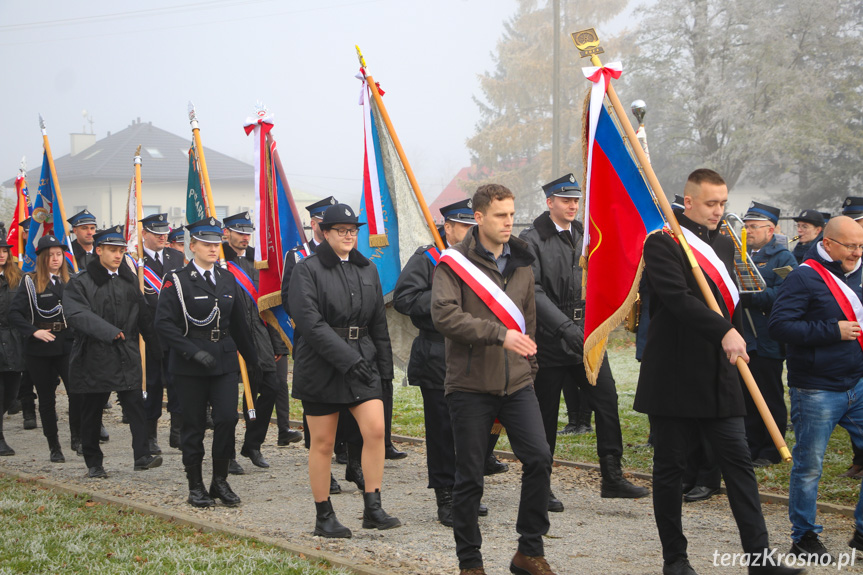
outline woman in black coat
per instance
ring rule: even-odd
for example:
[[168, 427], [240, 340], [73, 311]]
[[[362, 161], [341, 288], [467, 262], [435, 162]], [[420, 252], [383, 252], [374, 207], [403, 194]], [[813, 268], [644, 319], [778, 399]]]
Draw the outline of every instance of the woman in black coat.
[[15, 455], [15, 451], [6, 443], [3, 433], [3, 419], [6, 412], [17, 396], [21, 375], [24, 368], [21, 352], [20, 336], [17, 330], [13, 329], [8, 320], [8, 311], [13, 297], [21, 279], [21, 273], [18, 267], [11, 257], [10, 252], [11, 245], [6, 241], [6, 232], [5, 228], [0, 227], [0, 456], [10, 456]]
[[65, 319], [62, 301], [64, 285], [70, 280], [64, 254], [69, 248], [54, 235], [46, 235], [39, 239], [36, 250], [37, 256], [35, 271], [25, 276], [13, 299], [9, 314], [9, 321], [22, 334], [24, 362], [36, 389], [39, 400], [39, 411], [44, 435], [48, 440], [51, 462], [62, 463], [66, 461], [59, 444], [55, 397], [58, 376], [62, 379], [66, 387], [69, 404], [69, 422], [73, 449], [77, 449], [79, 442], [81, 396], [69, 393], [69, 358], [73, 337]]
[[381, 507], [380, 493], [385, 455], [384, 436], [385, 428], [382, 395], [383, 380], [390, 385], [393, 377], [392, 353], [379, 277], [375, 266], [355, 249], [359, 223], [350, 206], [337, 204], [327, 209], [320, 224], [325, 240], [314, 254], [300, 261], [292, 273], [289, 300], [298, 340], [294, 350], [293, 397], [302, 400], [311, 438], [309, 454], [309, 475], [317, 512], [315, 534], [327, 537], [350, 537], [352, 533], [335, 518], [329, 498], [330, 466], [340, 409], [348, 408], [356, 420], [363, 438], [362, 467], [365, 480], [363, 528], [388, 529], [402, 525], [397, 518], [389, 516]]
[[[240, 499], [227, 482], [228, 466], [235, 447], [234, 435], [237, 421], [238, 384], [240, 380], [237, 352], [242, 354], [253, 379], [259, 379], [260, 367], [243, 307], [241, 291], [233, 275], [217, 265], [222, 235], [221, 223], [213, 217], [186, 226], [191, 237], [190, 246], [194, 258], [187, 266], [165, 276], [156, 311], [155, 327], [163, 345], [170, 349], [168, 367], [178, 394], [183, 414], [180, 442], [189, 488], [188, 503], [196, 507], [211, 507], [218, 498], [227, 506], [240, 505]], [[202, 465], [206, 424], [206, 408], [211, 403], [214, 426], [212, 449], [213, 475], [209, 493], [205, 490], [202, 477]]]

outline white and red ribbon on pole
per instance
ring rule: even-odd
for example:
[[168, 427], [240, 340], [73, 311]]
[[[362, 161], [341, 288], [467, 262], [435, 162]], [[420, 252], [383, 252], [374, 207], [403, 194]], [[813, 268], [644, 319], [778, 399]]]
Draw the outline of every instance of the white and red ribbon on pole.
[[127, 205], [125, 226], [125, 238], [127, 245], [127, 252], [132, 255], [133, 259], [138, 257], [137, 245], [139, 240], [137, 232], [137, 210], [138, 196], [135, 178], [132, 178]]
[[256, 118], [248, 118], [243, 126], [247, 136], [254, 131], [255, 181], [255, 200], [254, 213], [255, 233], [257, 234], [255, 256], [256, 262], [266, 262], [268, 241], [266, 223], [268, 219], [269, 206], [267, 188], [267, 164], [266, 160], [267, 154], [266, 135], [273, 128], [274, 122], [273, 116], [266, 115], [265, 111], [261, 111]]
[[725, 266], [711, 246], [702, 240], [694, 233], [685, 227], [681, 227], [682, 232], [694, 255], [698, 264], [707, 275], [717, 286], [723, 298], [729, 317], [733, 316], [735, 308], [739, 301], [739, 291]]
[[378, 168], [373, 135], [373, 119], [372, 115], [370, 89], [362, 71], [355, 76], [362, 81], [359, 103], [363, 108], [364, 124], [364, 158], [363, 181], [363, 192], [365, 200], [367, 223], [370, 236], [385, 234], [385, 229], [380, 188]]
[[526, 323], [522, 312], [515, 303], [497, 284], [461, 253], [453, 249], [447, 249], [442, 252], [438, 264], [447, 264], [469, 288], [479, 297], [498, 319], [509, 329], [519, 330], [522, 334], [526, 334]]
[[[603, 67], [586, 67], [582, 69], [586, 78], [593, 83], [590, 100], [589, 111], [588, 152], [587, 170], [585, 182], [585, 195], [584, 206], [585, 214], [590, 214], [591, 185], [592, 165], [595, 135], [599, 118], [601, 107], [611, 79], [618, 79], [622, 73], [622, 66], [620, 62], [612, 62]], [[590, 225], [585, 224], [582, 254], [589, 254]]]

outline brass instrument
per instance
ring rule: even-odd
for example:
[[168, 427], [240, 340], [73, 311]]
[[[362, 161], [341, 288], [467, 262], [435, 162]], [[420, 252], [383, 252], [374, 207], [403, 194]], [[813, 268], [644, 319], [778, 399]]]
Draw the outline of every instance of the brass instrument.
[[748, 254], [744, 255], [742, 251], [743, 247], [739, 230], [743, 230], [743, 221], [735, 214], [727, 214], [722, 220], [720, 226], [720, 232], [730, 237], [734, 244], [734, 265], [738, 287], [741, 293], [752, 293], [759, 292], [765, 289], [766, 283], [755, 265], [753, 265]]

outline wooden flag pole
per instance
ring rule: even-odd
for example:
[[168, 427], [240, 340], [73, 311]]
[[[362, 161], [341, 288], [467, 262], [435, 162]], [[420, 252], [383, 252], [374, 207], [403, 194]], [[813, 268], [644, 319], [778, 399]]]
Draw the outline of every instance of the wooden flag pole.
[[446, 249], [432, 217], [402, 146], [399, 140], [375, 82], [372, 76], [366, 73], [366, 63], [359, 47], [355, 46], [364, 77], [371, 90], [373, 97], [391, 137], [395, 147], [424, 216], [436, 245], [440, 250]]
[[[27, 198], [24, 196], [24, 202], [20, 202], [21, 197], [16, 197], [18, 209], [17, 219], [19, 228], [17, 231], [18, 251], [18, 262], [19, 268], [23, 268], [23, 256], [25, 248], [25, 243], [23, 237], [23, 228], [22, 223], [27, 217], [28, 208], [27, 203]], [[23, 178], [22, 188], [26, 188], [26, 167], [25, 158], [22, 158], [21, 164], [19, 170]], [[19, 192], [23, 197], [23, 190]]]
[[[142, 212], [141, 191], [141, 171], [142, 161], [140, 153], [141, 145], [139, 145], [135, 153], [134, 160], [134, 173], [135, 189], [137, 246], [136, 246], [138, 262], [137, 270], [139, 289], [143, 295], [145, 290], [143, 267], [144, 267], [144, 259], [142, 229], [141, 219], [143, 218]], [[142, 335], [139, 334], [139, 344], [141, 352], [142, 378], [142, 393], [145, 400], [147, 399], [146, 372], [146, 345]]]
[[[204, 154], [204, 150], [201, 142], [200, 131], [193, 102], [189, 102], [189, 115], [190, 123], [192, 127], [195, 145], [201, 169], [202, 181], [206, 198], [207, 210], [210, 217], [216, 218], [209, 178]], [[238, 351], [238, 357], [241, 377], [243, 385], [249, 419], [253, 421], [256, 419], [256, 415], [250, 386], [248, 372], [246, 362], [242, 356]], [[219, 246], [220, 266], [226, 270], [226, 264], [223, 245], [220, 241]]]
[[[48, 162], [53, 184], [54, 196], [54, 201], [58, 204], [63, 240], [68, 245], [69, 241], [66, 225], [66, 217], [59, 182], [57, 178], [56, 170], [53, 159], [47, 134], [46, 124], [40, 113], [39, 118], [43, 141], [43, 145]], [[77, 262], [74, 253], [71, 259], [75, 274], [79, 271]], [[58, 219], [54, 216], [54, 225]], [[54, 235], [58, 231], [54, 228]]]
[[[609, 83], [607, 93], [609, 99], [634, 153], [661, 209], [673, 232], [687, 256], [695, 279], [709, 308], [722, 316], [721, 310], [692, 251], [681, 230], [678, 222], [647, 157], [638, 140], [624, 108], [617, 95], [613, 85]], [[788, 462], [792, 460], [791, 453], [768, 408], [747, 364], [742, 358], [737, 357], [736, 365], [775, 445], [784, 461]], [[598, 54], [602, 52], [594, 29], [572, 33], [573, 41], [584, 57], [590, 56], [592, 65], [602, 67]]]

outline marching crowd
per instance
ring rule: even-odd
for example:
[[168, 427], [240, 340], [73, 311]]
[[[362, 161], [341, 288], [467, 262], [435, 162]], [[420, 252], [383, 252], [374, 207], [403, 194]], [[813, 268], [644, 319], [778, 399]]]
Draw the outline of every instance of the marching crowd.
[[[100, 443], [109, 439], [101, 417], [114, 392], [131, 431], [134, 470], [150, 470], [162, 464], [157, 427], [166, 394], [171, 447], [181, 449], [191, 506], [240, 505], [227, 476], [243, 472], [236, 458], [237, 385], [246, 370], [257, 418], [247, 421], [240, 453], [258, 467], [270, 467], [260, 449], [275, 410], [279, 446], [305, 440], [317, 536], [351, 538], [351, 530], [339, 521], [329, 496], [341, 490], [330, 469], [333, 455], [347, 462], [346, 477], [364, 493], [362, 528], [385, 530], [402, 525], [383, 508], [384, 460], [407, 457], [391, 443], [394, 369], [383, 294], [375, 264], [355, 248], [361, 223], [351, 207], [331, 197], [309, 206], [313, 241], [286, 253], [281, 302], [296, 324], [293, 349], [259, 316], [253, 293], [258, 281], [250, 239], [254, 226], [248, 213], [202, 220], [172, 231], [162, 213], [141, 220], [144, 264], [158, 277], [141, 291], [135, 269], [128, 264], [123, 226], [97, 230], [95, 217], [85, 209], [68, 220], [75, 236], [70, 255], [65, 239], [46, 234], [38, 242], [35, 272], [22, 275], [4, 240], [0, 252], [0, 456], [15, 455], [2, 436], [2, 414], [22, 412], [25, 429], [36, 429], [36, 403], [51, 462], [66, 461], [58, 436], [55, 391], [61, 380], [68, 396], [71, 450], [82, 456], [90, 478], [107, 478]], [[847, 475], [863, 478], [863, 357], [861, 271], [863, 248], [863, 198], [847, 198], [839, 217], [805, 209], [797, 219], [798, 242], [792, 253], [777, 231], [780, 210], [754, 201], [743, 217], [749, 256], [765, 281], [763, 290], [740, 293], [734, 279], [734, 244], [720, 229], [729, 192], [723, 178], [713, 170], [699, 169], [690, 175], [675, 210], [688, 244], [702, 256], [707, 284], [719, 303], [720, 314], [709, 308], [678, 239], [667, 233], [650, 234], [644, 246], [643, 315], [639, 341], [641, 369], [633, 408], [649, 416], [654, 454], [652, 496], [666, 575], [693, 574], [681, 521], [682, 502], [710, 498], [723, 478], [751, 573], [801, 573], [802, 568], [773, 563], [753, 468], [780, 462], [780, 456], [735, 368], [738, 357], [746, 361], [783, 436], [788, 422], [782, 375], [785, 357], [795, 444], [789, 492], [793, 555], [823, 562], [834, 559], [818, 538], [816, 498], [827, 441], [837, 424], [848, 430], [856, 455]], [[581, 260], [584, 229], [577, 218], [582, 190], [571, 173], [543, 186], [547, 209], [518, 237], [513, 236], [514, 194], [499, 183], [480, 186], [472, 198], [442, 208], [444, 251], [422, 245], [410, 258], [396, 283], [392, 304], [418, 328], [407, 371], [408, 382], [421, 388], [425, 417], [428, 487], [435, 490], [438, 520], [453, 529], [461, 575], [484, 575], [478, 516], [489, 513], [482, 501], [484, 476], [507, 469], [492, 453], [502, 425], [523, 471], [511, 573], [554, 575], [542, 550], [551, 512], [564, 512], [564, 504], [549, 490], [562, 392], [572, 413], [594, 412], [603, 498], [641, 498], [651, 491], [628, 482], [622, 471], [623, 446], [615, 380], [606, 360], [592, 386], [583, 370], [584, 308]], [[289, 395], [303, 402], [303, 432], [289, 428]], [[863, 550], [863, 498], [857, 506], [851, 548]], [[205, 432], [212, 428], [210, 485], [204, 483]], [[291, 392], [287, 387], [288, 355], [294, 356]], [[74, 257], [80, 272], [73, 274], [66, 256]], [[192, 259], [184, 259], [184, 233]], [[569, 422], [583, 427], [584, 415]]]

